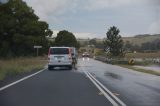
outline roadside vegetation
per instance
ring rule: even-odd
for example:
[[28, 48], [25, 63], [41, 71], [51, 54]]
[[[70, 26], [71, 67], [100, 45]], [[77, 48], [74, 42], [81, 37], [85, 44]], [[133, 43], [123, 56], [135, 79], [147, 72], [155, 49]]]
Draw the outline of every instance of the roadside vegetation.
[[53, 45], [55, 43], [47, 38], [51, 37], [53, 32], [51, 31], [47, 22], [38, 19], [40, 18], [35, 14], [33, 8], [28, 6], [26, 2], [22, 0], [8, 0], [5, 2], [0, 1], [0, 11], [1, 9], [0, 16], [0, 66], [0, 80], [2, 80], [7, 77], [14, 76], [18, 74], [30, 72], [30, 71], [42, 69], [47, 62], [42, 58], [44, 57], [34, 57], [36, 54], [36, 50], [33, 46], [42, 46], [42, 47], [39, 51], [39, 56], [41, 56], [47, 54], [48, 48]]
[[106, 57], [100, 56], [96, 56], [95, 59], [103, 62], [108, 64], [117, 65], [125, 68], [132, 69], [130, 70], [141, 72], [150, 74], [155, 75], [156, 75], [160, 76], [160, 72], [158, 71], [150, 70], [142, 68], [137, 67], [133, 67], [136, 65], [137, 66], [145, 66], [152, 65], [152, 63], [144, 60], [142, 61], [135, 61], [133, 60], [132, 62], [132, 59], [128, 60], [129, 59], [121, 59], [123, 58], [119, 59], [107, 59]]
[[47, 22], [39, 20], [39, 17], [35, 14], [33, 9], [27, 5], [27, 3], [22, 0], [7, 0], [7, 2], [6, 3], [2, 3], [0, 2], [0, 45], [0, 58], [10, 58], [22, 56], [34, 56], [36, 51], [34, 48], [35, 44], [36, 45], [42, 46], [41, 50], [39, 51], [39, 55], [43, 55], [44, 54], [48, 51], [48, 47], [54, 43], [50, 41], [46, 38], [48, 37], [51, 37], [53, 32], [49, 29], [49, 26]]
[[47, 62], [45, 57], [32, 57], [28, 58], [20, 57], [21, 58], [17, 58], [6, 60], [0, 60], [0, 80], [2, 80], [7, 77], [11, 77], [16, 75], [18, 74], [25, 73], [38, 70], [43, 69]]
[[123, 43], [124, 45], [121, 35], [119, 35], [120, 31], [117, 27], [113, 26], [114, 27], [110, 27], [110, 30], [109, 28], [106, 34], [106, 38], [104, 40], [105, 52], [109, 52], [107, 53], [112, 57], [123, 56]]
[[132, 69], [134, 71], [136, 71], [146, 73], [155, 75], [160, 76], [160, 72], [155, 71], [151, 70], [148, 70], [140, 68], [134, 67], [131, 65], [124, 65], [120, 64], [122, 65], [118, 64], [120, 66], [125, 68]]
[[[142, 43], [142, 44], [140, 47], [139, 45], [137, 46], [133, 45], [130, 41], [126, 41], [124, 44], [123, 40], [119, 34], [120, 30], [114, 26], [110, 28], [106, 34], [106, 38], [104, 40], [104, 48], [95, 52], [94, 53], [95, 59], [98, 60], [102, 61], [109, 64], [119, 65], [119, 66], [137, 71], [151, 74], [160, 76], [160, 72], [151, 70], [149, 70], [137, 67], [134, 67], [134, 65], [141, 66], [148, 66], [153, 64], [160, 65], [160, 51], [159, 53], [160, 47], [159, 49], [160, 40], [158, 39], [151, 42]], [[92, 43], [96, 44], [96, 40]]]
[[[77, 41], [75, 36], [71, 32], [64, 30], [59, 32], [57, 36], [58, 37], [53, 38], [52, 35], [53, 35], [53, 31], [49, 28], [49, 24], [47, 22], [40, 20], [38, 16], [35, 13], [32, 7], [28, 6], [26, 2], [22, 0], [8, 0], [5, 2], [0, 1], [0, 32], [0, 80], [2, 80], [7, 77], [14, 76], [18, 74], [25, 73], [35, 70], [39, 70], [42, 69], [47, 62], [44, 58], [45, 57], [34, 57], [37, 53], [35, 48], [33, 47], [37, 46], [41, 46], [43, 48], [39, 49], [38, 55], [41, 56], [46, 55], [48, 52], [48, 48], [52, 46], [69, 46], [79, 48], [79, 44]], [[31, 57], [29, 58], [26, 57]]]
[[[126, 47], [130, 46], [132, 48], [127, 48], [132, 50], [138, 48], [136, 49], [141, 48], [142, 48], [141, 51], [143, 49], [144, 50], [148, 48], [151, 50], [155, 50], [159, 48], [158, 43], [160, 43], [160, 34], [155, 34], [151, 35], [147, 34], [144, 34], [140, 35], [136, 35], [132, 37], [123, 37], [123, 41], [126, 43], [124, 44], [128, 46]], [[146, 46], [149, 44], [151, 46]], [[143, 48], [142, 46], [143, 44]]]
[[127, 58], [143, 58], [141, 59], [148, 58], [155, 58], [160, 57], [160, 52], [157, 52], [153, 53], [126, 53], [125, 56]]
[[61, 30], [63, 31], [59, 31], [59, 32], [55, 38], [55, 46], [63, 46], [72, 47], [76, 47], [77, 49], [81, 46], [80, 45], [77, 40], [74, 34], [73, 33], [66, 30]]

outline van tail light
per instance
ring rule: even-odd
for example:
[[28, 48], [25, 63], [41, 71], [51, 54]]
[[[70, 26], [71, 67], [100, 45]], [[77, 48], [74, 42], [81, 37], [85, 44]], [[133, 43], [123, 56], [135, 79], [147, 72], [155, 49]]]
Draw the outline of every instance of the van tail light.
[[69, 54], [69, 60], [72, 60], [71, 49], [72, 48], [68, 48]]
[[69, 53], [71, 56], [71, 50], [72, 49], [68, 48]]
[[69, 59], [71, 56], [71, 50], [72, 49], [68, 48], [69, 55]]

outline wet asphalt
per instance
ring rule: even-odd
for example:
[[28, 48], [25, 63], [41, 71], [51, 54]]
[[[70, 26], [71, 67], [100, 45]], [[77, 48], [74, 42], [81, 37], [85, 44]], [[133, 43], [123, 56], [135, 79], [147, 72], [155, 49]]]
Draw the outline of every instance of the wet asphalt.
[[62, 70], [50, 70], [52, 71], [46, 70], [38, 74], [19, 83], [1, 91], [0, 92], [0, 106], [112, 106], [111, 104], [100, 92], [86, 76], [80, 69], [76, 71], [75, 69], [71, 70], [64, 69]]
[[160, 77], [158, 76], [142, 73], [134, 71], [114, 65], [107, 64], [96, 60], [85, 58], [84, 59], [80, 58], [76, 69], [68, 70], [67, 69], [50, 71], [46, 69], [46, 70], [34, 76], [23, 81], [4, 90], [0, 91], [0, 106], [113, 106], [95, 86], [84, 73], [83, 71], [88, 71], [97, 79], [103, 84], [116, 96], [121, 100], [128, 106], [160, 106]]
[[79, 61], [81, 66], [79, 67], [85, 67], [85, 70], [89, 71], [95, 77], [102, 83], [114, 94], [119, 98], [128, 106], [160, 106], [160, 76], [152, 75], [139, 72], [124, 68], [114, 65], [107, 64], [96, 60], [84, 58], [85, 59], [80, 59], [83, 61]]

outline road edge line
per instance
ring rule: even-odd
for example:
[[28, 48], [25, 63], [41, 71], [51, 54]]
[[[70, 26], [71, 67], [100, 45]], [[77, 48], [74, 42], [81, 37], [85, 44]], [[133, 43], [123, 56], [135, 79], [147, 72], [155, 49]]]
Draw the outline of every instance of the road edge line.
[[47, 69], [48, 68], [45, 68], [37, 72], [25, 77], [11, 83], [0, 88], [0, 91], [2, 91], [16, 84], [25, 80], [38, 74]]
[[108, 89], [100, 82], [90, 73], [87, 71], [87, 72], [96, 82], [97, 83], [107, 92], [120, 104], [123, 106], [125, 106], [127, 105], [123, 102], [117, 97], [113, 94], [112, 93], [109, 89]]
[[89, 76], [89, 74], [85, 71], [83, 71], [91, 81], [100, 91], [100, 92], [104, 93], [103, 94], [107, 99], [108, 100], [110, 101], [113, 106], [118, 106], [118, 105], [106, 92], [93, 80], [91, 76]]

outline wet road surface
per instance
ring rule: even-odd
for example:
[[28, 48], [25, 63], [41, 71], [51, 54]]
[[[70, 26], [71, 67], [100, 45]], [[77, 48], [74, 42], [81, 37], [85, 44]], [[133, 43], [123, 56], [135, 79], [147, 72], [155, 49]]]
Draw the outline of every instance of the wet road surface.
[[83, 69], [88, 71], [109, 89], [110, 91], [124, 102], [125, 102], [127, 106], [160, 106], [160, 76], [157, 76], [143, 73], [134, 71], [114, 65], [110, 65], [96, 60], [90, 59], [84, 58], [86, 59], [82, 59], [82, 61], [79, 61], [80, 67], [84, 67], [85, 68]]
[[73, 68], [72, 72], [71, 70], [62, 70], [50, 71], [46, 70], [36, 75], [16, 84], [6, 89], [0, 91], [0, 106], [112, 106], [111, 104], [100, 92], [86, 76], [85, 74], [77, 71], [76, 72]]
[[2, 90], [0, 90], [0, 106], [114, 106], [126, 106], [124, 105], [131, 106], [160, 106], [160, 76], [151, 75], [134, 71], [114, 65], [110, 65], [96, 60], [85, 58], [84, 59], [80, 58], [77, 66], [77, 70], [73, 69], [74, 70], [62, 70], [48, 71], [47, 69], [35, 75], [16, 84], [12, 86]]

